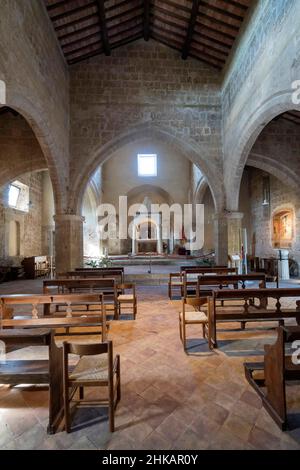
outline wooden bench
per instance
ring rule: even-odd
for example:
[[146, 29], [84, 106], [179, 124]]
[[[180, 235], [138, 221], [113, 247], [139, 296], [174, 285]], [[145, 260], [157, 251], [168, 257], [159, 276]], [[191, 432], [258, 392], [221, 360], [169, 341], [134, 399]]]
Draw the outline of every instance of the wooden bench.
[[95, 270], [93, 269], [89, 269], [87, 270], [86, 269], [82, 270], [68, 271], [67, 273], [63, 273], [58, 276], [58, 277], [69, 278], [94, 278], [92, 277], [101, 278], [114, 278], [118, 284], [123, 284], [124, 282], [124, 270], [122, 269], [100, 269]]
[[[300, 288], [261, 288], [259, 289], [239, 289], [217, 290], [212, 291], [212, 295], [208, 299], [208, 338], [210, 348], [217, 348], [217, 322], [240, 322], [243, 328], [249, 322], [277, 321], [280, 325], [284, 325], [285, 318], [295, 318], [300, 325], [300, 300], [295, 300], [295, 308], [282, 308], [280, 300], [286, 298], [293, 298], [300, 299]], [[277, 301], [275, 307], [269, 306], [274, 298]], [[226, 302], [231, 302], [227, 307]], [[258, 303], [254, 302], [258, 299]], [[235, 305], [231, 304], [235, 301]]]
[[103, 294], [106, 305], [106, 309], [107, 311], [112, 307], [114, 314], [114, 318], [117, 318], [117, 296], [118, 296], [116, 279], [112, 278], [101, 278], [94, 277], [90, 278], [74, 278], [76, 279], [65, 278], [43, 281], [43, 294], [49, 294], [54, 291], [57, 293], [80, 293], [87, 292], [91, 293], [98, 292]]
[[287, 415], [286, 390], [286, 381], [300, 380], [300, 362], [296, 365], [292, 359], [292, 350], [286, 353], [287, 345], [291, 345], [295, 341], [300, 341], [300, 326], [295, 326], [283, 327], [281, 326], [277, 328], [277, 341], [272, 345], [265, 345], [265, 353], [264, 362], [245, 363], [244, 365], [246, 378], [250, 384], [258, 394], [262, 400], [264, 407], [282, 430], [286, 430], [288, 424]]
[[[174, 272], [169, 274], [168, 291], [168, 295], [170, 299], [173, 299], [173, 290], [179, 290], [181, 297], [184, 295], [184, 281], [187, 286], [191, 287], [193, 291], [194, 296], [196, 292], [197, 278], [198, 275], [221, 274], [237, 274], [237, 268], [231, 268], [219, 266], [213, 267], [184, 266], [180, 266], [180, 272], [176, 273]], [[193, 276], [193, 280], [188, 280], [189, 276]]]
[[[47, 295], [43, 294], [35, 295], [28, 294], [20, 295], [5, 295], [0, 298], [0, 315], [1, 319], [0, 324], [0, 328], [40, 328], [63, 329], [66, 334], [70, 334], [70, 329], [86, 327], [91, 328], [97, 328], [97, 333], [101, 334], [102, 341], [106, 340], [108, 324], [106, 321], [106, 309], [103, 300], [103, 294], [94, 294], [67, 294]], [[16, 314], [15, 308], [22, 306], [22, 311]], [[87, 330], [78, 333], [85, 334], [91, 333]], [[50, 315], [51, 306], [56, 311]], [[62, 306], [65, 310], [57, 310]], [[85, 309], [88, 304], [89, 310]], [[94, 330], [91, 334], [95, 334]], [[43, 314], [46, 310], [46, 315]]]
[[[198, 276], [196, 290], [196, 294], [198, 297], [211, 295], [212, 291], [218, 289], [230, 288], [236, 289], [240, 288], [244, 289], [249, 286], [247, 283], [259, 282], [259, 286], [255, 285], [254, 287], [266, 288], [266, 282], [267, 282], [265, 274], [254, 273], [252, 274], [243, 274], [221, 275], [208, 275], [204, 276], [202, 275]], [[185, 286], [185, 292], [187, 289]]]
[[[63, 360], [62, 349], [57, 347], [54, 340], [54, 333], [48, 329], [14, 329], [12, 330], [0, 330], [0, 340], [4, 342], [6, 346], [39, 346], [44, 345], [48, 347], [48, 359], [35, 359], [29, 360], [25, 359], [11, 360], [8, 358], [4, 361], [0, 361], [0, 383], [13, 385], [20, 384], [49, 384], [49, 420], [47, 432], [53, 434], [57, 429], [63, 416], [63, 385], [62, 378]], [[22, 419], [22, 415], [20, 415], [20, 420]]]

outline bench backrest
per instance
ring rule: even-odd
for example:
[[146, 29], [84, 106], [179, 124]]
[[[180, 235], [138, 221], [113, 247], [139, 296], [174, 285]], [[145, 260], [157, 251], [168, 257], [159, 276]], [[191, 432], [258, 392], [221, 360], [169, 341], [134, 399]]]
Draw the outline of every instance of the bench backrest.
[[221, 275], [202, 275], [198, 276], [197, 285], [197, 294], [201, 294], [201, 288], [207, 290], [208, 286], [212, 287], [217, 287], [221, 289], [224, 287], [232, 286], [233, 288], [237, 289], [240, 283], [242, 289], [249, 288], [249, 286], [245, 284], [248, 282], [253, 282], [258, 281], [260, 288], [266, 288], [266, 275], [262, 273], [255, 273], [251, 274], [243, 274]]
[[116, 294], [116, 280], [113, 278], [103, 278], [93, 277], [91, 278], [74, 278], [76, 279], [68, 278], [63, 278], [51, 280], [47, 280], [43, 281], [43, 290], [44, 294], [49, 294], [49, 287], [56, 287], [59, 291], [59, 289], [63, 290], [65, 289], [70, 291], [75, 290], [84, 290], [88, 289], [90, 291], [111, 292]]
[[99, 314], [104, 314], [104, 308], [103, 295], [100, 293], [95, 293], [91, 294], [64, 294], [48, 295], [43, 294], [7, 295], [0, 297], [0, 319], [5, 319], [13, 316], [13, 306], [31, 306], [31, 314], [32, 318], [38, 318], [38, 306], [66, 306], [66, 316], [72, 317], [73, 308], [75, 305], [78, 309], [78, 305], [86, 305], [90, 304], [99, 306]]
[[84, 271], [90, 271], [90, 272], [94, 271], [98, 272], [107, 271], [120, 271], [124, 273], [124, 267], [120, 266], [109, 266], [111, 267], [107, 267], [89, 268], [88, 267], [82, 268], [75, 268], [75, 271], [79, 271], [77, 272]]
[[203, 274], [210, 274], [217, 273], [222, 274], [230, 273], [237, 274], [237, 268], [234, 268], [226, 266], [211, 266], [207, 267], [203, 266], [181, 266], [180, 269], [181, 272], [184, 272], [188, 274], [196, 273]]

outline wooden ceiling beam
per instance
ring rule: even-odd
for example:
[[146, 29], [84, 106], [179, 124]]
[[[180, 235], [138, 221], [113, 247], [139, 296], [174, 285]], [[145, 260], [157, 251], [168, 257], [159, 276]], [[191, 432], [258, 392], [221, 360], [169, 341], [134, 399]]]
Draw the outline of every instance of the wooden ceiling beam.
[[68, 39], [79, 34], [81, 34], [89, 31], [93, 28], [97, 27], [100, 34], [100, 28], [98, 19], [97, 17], [95, 23], [89, 25], [85, 27], [63, 34], [60, 36], [58, 36], [59, 41], [64, 41], [62, 40]]
[[[224, 9], [220, 8], [210, 4], [206, 1], [201, 0], [201, 3], [200, 8], [203, 7], [206, 9], [218, 14], [222, 15], [236, 21], [242, 22], [243, 21], [243, 17], [241, 16]], [[200, 15], [201, 13], [201, 8], [200, 10]]]
[[61, 25], [57, 26], [54, 27], [56, 32], [58, 32], [67, 28], [76, 26], [81, 23], [93, 19], [97, 19], [97, 21], [99, 21], [97, 12], [94, 12], [96, 13], [86, 15], [79, 18], [70, 22], [65, 23]]
[[69, 47], [74, 45], [78, 44], [83, 41], [87, 41], [96, 37], [98, 37], [99, 39], [100, 31], [97, 31], [97, 32], [90, 34], [87, 35], [74, 40], [64, 44], [61, 46], [64, 51]]
[[182, 51], [182, 59], [185, 60], [187, 59], [193, 36], [193, 34], [197, 18], [200, 2], [200, 0], [193, 0], [190, 18], [188, 29], [184, 45]]
[[142, 6], [138, 7], [130, 8], [122, 12], [110, 17], [107, 17], [107, 22], [110, 23], [114, 21], [118, 20], [127, 15], [130, 14], [137, 13], [135, 12], [140, 11], [141, 15], [142, 13]]
[[46, 6], [48, 12], [49, 12], [55, 9], [73, 2], [75, 0], [61, 0], [49, 5]]
[[227, 49], [228, 52], [231, 48], [231, 45], [228, 44], [218, 40], [213, 37], [203, 33], [203, 31], [201, 34], [194, 30], [193, 41], [198, 41], [197, 36], [199, 36], [199, 38], [208, 41], [214, 45], [217, 45], [223, 48]]
[[102, 42], [105, 55], [108, 56], [111, 54], [110, 46], [108, 37], [107, 26], [106, 21], [104, 4], [104, 0], [97, 0], [98, 11], [100, 26]]
[[[201, 17], [200, 16], [196, 23], [196, 27], [197, 25], [200, 29], [203, 27], [208, 30], [225, 37], [231, 41], [234, 42], [235, 38], [233, 35], [223, 31], [212, 25], [207, 25], [207, 24], [202, 22], [201, 19]], [[200, 32], [197, 33], [200, 34]]]
[[84, 60], [94, 57], [101, 54], [103, 51], [102, 47], [89, 53], [76, 57], [73, 59], [67, 59], [69, 65], [73, 65]]
[[148, 41], [150, 37], [150, 0], [144, 0], [143, 22], [143, 36], [145, 41]]
[[139, 33], [127, 39], [122, 40], [117, 42], [111, 45], [112, 49], [128, 44], [133, 42], [137, 40], [142, 38], [143, 37], [143, 33], [141, 30], [141, 33]]
[[88, 3], [69, 10], [63, 12], [53, 16], [50, 15], [50, 17], [53, 22], [61, 20], [65, 18], [81, 12], [87, 9], [88, 8], [96, 7], [95, 0], [93, 0]]
[[155, 20], [163, 24], [171, 27], [177, 30], [178, 34], [179, 35], [183, 37], [184, 40], [186, 36], [183, 31], [181, 26], [177, 24], [158, 15], [157, 14], [155, 15], [151, 13], [151, 21], [152, 25], [154, 23], [155, 25]]
[[142, 32], [142, 20], [141, 22], [135, 25], [125, 29], [120, 30], [120, 31], [115, 32], [114, 33], [112, 29], [112, 34], [109, 34], [109, 35], [110, 43], [112, 39], [120, 35], [126, 34], [133, 31], [139, 27]]
[[100, 45], [99, 46], [103, 43], [99, 40], [93, 42], [79, 47], [70, 51], [68, 51], [64, 53], [66, 57], [83, 51], [96, 45]]

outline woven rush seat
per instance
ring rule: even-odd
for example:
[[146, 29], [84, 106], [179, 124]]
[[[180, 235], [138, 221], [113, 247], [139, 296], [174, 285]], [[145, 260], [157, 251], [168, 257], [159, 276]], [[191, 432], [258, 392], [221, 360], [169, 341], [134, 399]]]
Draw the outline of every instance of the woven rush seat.
[[121, 294], [118, 296], [118, 300], [125, 301], [133, 301], [134, 299], [134, 298], [133, 294]]
[[85, 356], [81, 357], [79, 361], [69, 376], [69, 380], [73, 382], [80, 381], [89, 381], [108, 380], [108, 353], [104, 354], [101, 354], [101, 356]]
[[[201, 311], [197, 311], [193, 310], [195, 311], [186, 311], [185, 314], [185, 321], [188, 322], [192, 321], [193, 322], [205, 322], [205, 324], [208, 320], [207, 316], [206, 316], [205, 312]], [[182, 319], [183, 314], [184, 313], [180, 312], [180, 316]]]

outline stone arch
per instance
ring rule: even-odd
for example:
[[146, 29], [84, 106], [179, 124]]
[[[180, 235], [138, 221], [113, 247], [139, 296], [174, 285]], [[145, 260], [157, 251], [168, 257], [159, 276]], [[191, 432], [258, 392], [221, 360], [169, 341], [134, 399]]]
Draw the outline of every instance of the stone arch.
[[243, 131], [237, 144], [234, 143], [234, 148], [231, 156], [225, 164], [225, 181], [226, 201], [227, 209], [233, 211], [237, 211], [239, 202], [239, 192], [243, 171], [247, 161], [250, 151], [259, 135], [267, 124], [279, 115], [290, 110], [300, 110], [300, 106], [293, 104], [290, 89], [276, 94], [262, 102], [250, 116], [248, 116]]
[[194, 204], [199, 203], [201, 204], [206, 191], [209, 187], [209, 186], [205, 178], [201, 178], [198, 183], [193, 197], [193, 202]]
[[205, 176], [212, 193], [216, 210], [222, 210], [224, 203], [224, 199], [223, 184], [218, 165], [211, 162], [211, 157], [208, 152], [194, 142], [181, 138], [179, 139], [170, 129], [158, 128], [150, 123], [146, 123], [131, 129], [130, 131], [121, 134], [106, 144], [95, 149], [91, 159], [87, 159], [87, 163], [80, 173], [75, 179], [73, 186], [73, 191], [70, 197], [70, 208], [76, 213], [80, 213], [83, 194], [86, 186], [91, 176], [98, 166], [105, 162], [114, 152], [129, 143], [139, 143], [150, 138], [160, 141], [174, 149], [183, 156], [187, 158], [197, 166]]
[[[40, 146], [46, 161], [50, 176], [53, 188], [56, 212], [58, 213], [63, 211], [64, 201], [64, 196], [66, 191], [62, 173], [59, 169], [59, 161], [60, 156], [57, 151], [54, 137], [51, 132], [46, 119], [42, 117], [44, 114], [42, 109], [37, 109], [29, 99], [14, 92], [13, 96], [7, 99], [6, 106], [16, 111], [24, 118], [31, 128]], [[29, 170], [27, 165], [27, 169], [23, 173], [28, 172]], [[26, 166], [26, 162], [24, 162], [24, 167]]]
[[299, 185], [299, 179], [295, 172], [291, 170], [285, 165], [279, 161], [275, 161], [268, 157], [261, 154], [251, 152], [247, 160], [246, 165], [248, 165], [266, 172], [275, 177], [281, 181], [283, 181], [297, 192], [300, 192]]
[[174, 203], [174, 202], [169, 193], [159, 186], [154, 185], [150, 184], [145, 184], [143, 185], [137, 186], [129, 190], [126, 195], [128, 199], [129, 202], [131, 200], [130, 199], [135, 197], [141, 194], [149, 192], [155, 192], [159, 194], [162, 198], [166, 200], [166, 202], [170, 205]]

